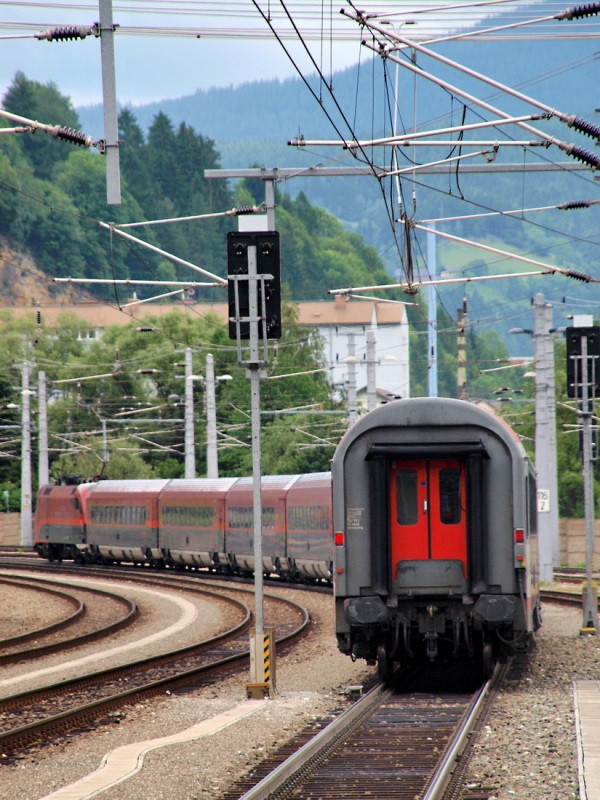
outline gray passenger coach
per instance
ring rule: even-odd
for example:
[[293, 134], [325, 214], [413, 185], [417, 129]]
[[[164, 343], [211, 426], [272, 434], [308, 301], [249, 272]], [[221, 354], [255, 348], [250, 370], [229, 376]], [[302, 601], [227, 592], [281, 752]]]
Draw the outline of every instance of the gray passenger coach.
[[333, 459], [334, 571], [337, 640], [341, 652], [378, 664], [381, 677], [388, 677], [398, 665], [461, 657], [481, 661], [485, 673], [490, 673], [498, 656], [529, 646], [541, 620], [537, 582], [536, 488], [534, 470], [514, 431], [489, 409], [466, 401], [438, 398], [397, 400], [374, 410], [354, 424], [338, 445]]

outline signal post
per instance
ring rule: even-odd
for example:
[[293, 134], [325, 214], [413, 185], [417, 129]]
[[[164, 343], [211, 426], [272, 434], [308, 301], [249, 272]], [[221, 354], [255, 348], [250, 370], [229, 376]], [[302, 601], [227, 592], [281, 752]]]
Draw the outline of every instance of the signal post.
[[583, 468], [584, 509], [586, 538], [586, 582], [583, 599], [583, 620], [580, 634], [598, 634], [600, 630], [598, 615], [598, 593], [592, 579], [594, 563], [594, 486], [593, 482], [594, 440], [592, 421], [594, 414], [594, 400], [600, 392], [600, 327], [586, 326], [574, 327], [567, 331], [567, 394], [578, 401], [578, 416], [581, 421], [581, 445]]
[[[248, 698], [263, 698], [275, 690], [275, 641], [273, 628], [264, 629], [264, 610], [262, 532], [260, 416], [260, 378], [264, 377], [263, 368], [268, 364], [268, 338], [281, 338], [280, 262], [279, 235], [276, 231], [260, 232], [230, 232], [227, 237], [229, 337], [237, 341], [238, 362], [247, 368], [251, 391], [252, 460], [253, 468], [253, 538], [255, 601], [255, 625], [250, 634], [250, 680], [246, 687]], [[243, 359], [242, 340], [249, 341], [249, 358]]]

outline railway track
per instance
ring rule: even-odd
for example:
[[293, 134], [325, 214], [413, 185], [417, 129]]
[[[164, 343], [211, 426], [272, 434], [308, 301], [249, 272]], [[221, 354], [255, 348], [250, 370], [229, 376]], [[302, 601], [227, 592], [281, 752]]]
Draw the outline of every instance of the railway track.
[[[470, 706], [480, 704], [469, 696], [462, 697], [452, 694], [413, 698], [404, 690], [398, 698], [386, 699], [369, 727], [361, 734], [356, 730], [356, 738], [347, 738], [340, 743], [341, 761], [339, 767], [326, 756], [317, 756], [317, 766], [299, 767], [299, 773], [307, 777], [307, 784], [302, 786], [294, 779], [294, 796], [299, 799], [318, 796], [326, 800], [343, 786], [345, 798], [363, 798], [368, 795], [380, 798], [411, 798], [418, 796], [432, 800], [445, 797], [439, 785], [450, 777], [456, 781], [455, 756], [449, 755], [445, 760], [446, 778], [433, 778], [432, 753], [438, 761], [444, 746], [451, 740], [451, 727], [458, 719], [465, 721], [465, 731], [470, 729]], [[195, 672], [196, 664], [180, 676], [181, 683], [162, 683], [160, 678], [149, 683], [147, 694], [144, 685], [128, 690], [121, 699], [116, 693], [116, 706], [110, 706], [110, 700], [94, 710], [91, 717], [80, 716], [66, 720], [66, 730], [72, 730], [74, 726], [87, 726], [99, 716], [106, 717], [123, 705], [144, 696], [186, 684], [198, 685], [203, 680], [216, 679], [207, 672]], [[242, 787], [238, 785], [228, 800], [243, 798], [256, 800], [263, 795], [253, 795], [256, 783], [262, 781], [269, 769], [268, 765], [256, 771]], [[0, 735], [0, 749], [9, 755], [5, 763], [18, 756], [23, 745], [6, 745]], [[385, 741], [385, 747], [372, 775], [362, 768], [373, 760], [373, 751], [380, 752], [382, 737]], [[139, 578], [155, 586], [162, 583], [162, 573], [145, 571]], [[488, 797], [484, 792], [446, 795], [463, 800], [481, 800]], [[570, 603], [581, 604], [581, 596], [565, 593], [560, 596]], [[471, 736], [467, 731], [457, 747], [458, 752]], [[419, 715], [423, 718], [424, 730], [416, 730]], [[406, 773], [401, 773], [398, 758], [404, 758]], [[112, 571], [101, 567], [102, 578], [108, 578]], [[423, 763], [418, 748], [419, 738], [424, 746]], [[198, 576], [181, 582], [198, 585]], [[546, 590], [544, 599], [556, 602], [557, 595], [550, 596]], [[492, 691], [484, 690], [481, 700], [483, 704]], [[383, 782], [380, 793], [374, 782], [381, 778]], [[61, 728], [50, 727], [51, 736]], [[289, 746], [281, 759], [291, 755]], [[127, 570], [128, 578], [139, 570]], [[276, 797], [286, 797], [277, 790]], [[399, 784], [396, 777], [403, 777]], [[40, 731], [45, 735], [43, 726]]]
[[576, 606], [581, 607], [582, 603], [582, 597], [581, 593], [557, 590], [546, 589], [540, 591], [540, 596], [542, 601], [551, 603], [556, 605], [569, 606]]
[[[389, 800], [418, 797], [424, 800], [449, 800], [460, 788], [460, 777], [466, 766], [465, 754], [476, 726], [481, 724], [508, 669], [508, 665], [501, 665], [491, 680], [480, 686], [454, 690], [419, 690], [419, 677], [410, 680], [411, 688], [399, 689], [378, 684], [358, 700], [346, 711], [316, 733], [306, 734], [257, 768], [227, 794], [224, 800], [310, 799], [335, 800], [341, 796], [350, 800], [368, 797]], [[481, 793], [471, 796], [471, 800], [489, 796]]]
[[[483, 725], [496, 693], [513, 669], [517, 673], [526, 663], [527, 655], [520, 655], [497, 667], [492, 679], [472, 692], [422, 689], [418, 679], [407, 677], [408, 685], [399, 691], [379, 684], [330, 723], [323, 722], [306, 731], [256, 768], [233, 787], [223, 800], [285, 800], [289, 797], [299, 800], [338, 800], [342, 787], [345, 800], [363, 800], [368, 796], [383, 800], [487, 800], [495, 795], [496, 788], [465, 789], [461, 781], [468, 765], [468, 751]], [[543, 600], [562, 605], [581, 606], [581, 597], [574, 593], [544, 590]], [[427, 671], [428, 681], [435, 680], [435, 673]]]
[[[82, 677], [58, 682], [33, 691], [21, 692], [0, 700], [0, 750], [5, 764], [19, 757], [25, 748], [35, 744], [43, 737], [62, 735], [72, 730], [91, 726], [97, 720], [115, 715], [121, 707], [148, 697], [192, 685], [197, 686], [216, 679], [225, 672], [246, 667], [248, 659], [248, 629], [252, 620], [252, 612], [246, 601], [251, 593], [247, 590], [221, 587], [217, 590], [200, 589], [197, 578], [192, 587], [186, 586], [186, 591], [193, 591], [236, 609], [237, 621], [227, 631], [197, 644], [178, 648], [164, 655], [141, 659], [125, 666], [103, 670]], [[307, 628], [309, 621], [307, 612], [295, 603], [265, 595], [266, 608], [276, 628], [278, 647], [298, 636]], [[137, 581], [166, 585], [170, 581], [153, 576], [140, 576]], [[176, 580], [174, 588], [181, 589], [186, 581]]]
[[[118, 594], [98, 589], [74, 586], [36, 578], [0, 576], [0, 584], [28, 590], [35, 594], [49, 595], [54, 598], [59, 598], [72, 608], [71, 613], [45, 626], [11, 637], [0, 640], [0, 667], [26, 660], [30, 662], [34, 659], [57, 652], [81, 646], [86, 643], [97, 641], [126, 627], [138, 617], [138, 606], [132, 601]], [[111, 604], [115, 607], [113, 615], [117, 618], [107, 624], [101, 624], [87, 612], [101, 601]], [[84, 632], [79, 632], [72, 636], [65, 636], [65, 632], [77, 622], [83, 622]], [[84, 617], [90, 618], [84, 623]], [[25, 649], [22, 645], [31, 645]]]
[[[554, 579], [556, 583], [571, 584], [583, 584], [586, 580], [586, 572], [585, 568], [565, 567], [560, 567], [554, 571]], [[593, 580], [600, 580], [600, 573], [596, 571], [592, 572]]]

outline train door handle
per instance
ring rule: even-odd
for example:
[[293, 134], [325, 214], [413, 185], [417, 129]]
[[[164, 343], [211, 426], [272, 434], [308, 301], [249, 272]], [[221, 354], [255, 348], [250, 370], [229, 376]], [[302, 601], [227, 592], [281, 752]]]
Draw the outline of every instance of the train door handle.
[[428, 510], [428, 502], [425, 498], [425, 500], [423, 500], [423, 513], [426, 514]]

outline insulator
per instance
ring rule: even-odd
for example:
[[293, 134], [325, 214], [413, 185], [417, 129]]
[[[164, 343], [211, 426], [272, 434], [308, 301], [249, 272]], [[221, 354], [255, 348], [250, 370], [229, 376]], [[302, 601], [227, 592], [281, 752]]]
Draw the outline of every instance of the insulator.
[[579, 117], [576, 117], [569, 122], [569, 127], [572, 127], [584, 134], [593, 138], [600, 139], [600, 126]]
[[577, 145], [573, 145], [567, 152], [581, 162], [586, 163], [595, 168], [600, 168], [600, 156]]
[[235, 215], [244, 215], [253, 214], [256, 210], [256, 206], [243, 206], [235, 208]]
[[75, 129], [63, 127], [58, 127], [54, 133], [54, 137], [85, 147], [90, 147], [92, 143], [92, 139], [81, 132], [75, 130]]
[[588, 200], [581, 200], [579, 201], [572, 201], [561, 204], [557, 206], [557, 209], [562, 210], [568, 210], [585, 208], [589, 208], [592, 202]]
[[569, 277], [588, 283], [592, 281], [591, 276], [581, 272], [573, 270], [565, 270], [564, 274]]
[[403, 288], [403, 292], [408, 295], [412, 296], [416, 296], [419, 292], [419, 286], [415, 284], [410, 285]]
[[558, 20], [571, 20], [594, 15], [600, 13], [600, 3], [597, 2], [579, 6], [572, 8], [568, 8], [564, 11], [558, 13], [554, 18]]
[[55, 41], [74, 40], [83, 39], [92, 34], [99, 36], [95, 27], [85, 26], [69, 26], [65, 27], [50, 28], [34, 35], [39, 40]]

